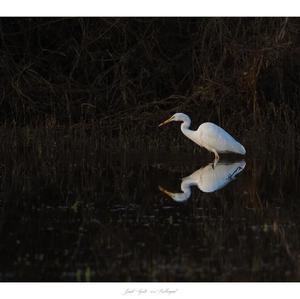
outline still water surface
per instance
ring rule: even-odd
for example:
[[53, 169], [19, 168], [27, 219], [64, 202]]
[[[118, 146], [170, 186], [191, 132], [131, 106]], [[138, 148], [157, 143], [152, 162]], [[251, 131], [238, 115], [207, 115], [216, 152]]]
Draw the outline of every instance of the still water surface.
[[[222, 160], [215, 166], [199, 155], [133, 153], [135, 154], [103, 154], [95, 165], [76, 165], [72, 173], [57, 169], [56, 179], [26, 174], [27, 165], [14, 177], [14, 181], [9, 184], [2, 183], [1, 197], [0, 256], [0, 280], [5, 281], [195, 281], [300, 281], [300, 232], [299, 169], [293, 161], [287, 161], [278, 156], [274, 157]], [[6, 180], [4, 172], [1, 180]]]

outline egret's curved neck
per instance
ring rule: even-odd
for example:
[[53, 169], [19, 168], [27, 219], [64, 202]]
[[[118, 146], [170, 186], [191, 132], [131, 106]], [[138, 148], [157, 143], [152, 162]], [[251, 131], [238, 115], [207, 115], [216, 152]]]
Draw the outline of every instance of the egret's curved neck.
[[181, 130], [184, 135], [191, 139], [192, 139], [192, 137], [195, 131], [194, 131], [189, 128], [191, 124], [191, 120], [186, 114], [183, 119], [183, 121], [181, 125]]
[[178, 202], [186, 201], [191, 195], [191, 188], [194, 183], [194, 182], [186, 180], [181, 183], [181, 191], [182, 189], [183, 193], [175, 193], [174, 200]]

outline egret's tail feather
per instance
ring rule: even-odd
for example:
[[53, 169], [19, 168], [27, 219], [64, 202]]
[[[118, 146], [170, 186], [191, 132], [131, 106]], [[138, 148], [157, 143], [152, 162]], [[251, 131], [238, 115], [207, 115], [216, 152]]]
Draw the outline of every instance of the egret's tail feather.
[[243, 145], [241, 145], [241, 152], [239, 152], [243, 155], [247, 154], [246, 153], [246, 151]]
[[244, 155], [246, 154], [246, 150], [245, 150], [244, 146], [239, 143], [238, 142], [234, 149], [232, 149], [232, 152], [235, 153], [239, 154]]

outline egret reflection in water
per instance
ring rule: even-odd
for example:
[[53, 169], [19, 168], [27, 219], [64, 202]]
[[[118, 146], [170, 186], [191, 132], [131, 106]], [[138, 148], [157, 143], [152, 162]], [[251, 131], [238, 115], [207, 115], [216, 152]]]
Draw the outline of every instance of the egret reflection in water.
[[206, 166], [201, 168], [194, 172], [190, 175], [182, 179], [181, 187], [182, 193], [172, 193], [160, 186], [159, 185], [159, 189], [174, 200], [178, 202], [186, 201], [191, 195], [191, 186], [197, 186], [202, 192], [209, 193], [216, 191], [224, 187], [229, 183], [236, 178], [236, 176], [244, 170], [247, 163], [243, 160], [235, 162], [231, 163], [227, 162], [218, 162], [214, 167], [214, 163], [211, 163]]

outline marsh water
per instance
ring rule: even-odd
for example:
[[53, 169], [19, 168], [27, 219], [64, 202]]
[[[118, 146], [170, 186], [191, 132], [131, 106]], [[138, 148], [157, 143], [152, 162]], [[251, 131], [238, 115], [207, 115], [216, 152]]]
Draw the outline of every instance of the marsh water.
[[2, 147], [1, 169], [0, 266], [0, 280], [5, 281], [167, 281], [300, 281], [300, 234], [299, 167], [298, 160], [288, 159], [287, 155], [267, 152], [262, 156], [248, 154], [243, 160], [240, 156], [221, 159], [217, 165], [211, 164], [212, 157], [202, 152], [191, 154], [179, 152], [147, 152], [131, 151], [115, 153], [95, 150], [87, 153], [81, 149], [77, 154], [74, 150], [67, 156], [61, 156], [56, 149], [61, 144], [55, 144], [50, 148], [38, 143], [37, 145], [28, 144], [20, 149], [17, 145], [6, 151]]

